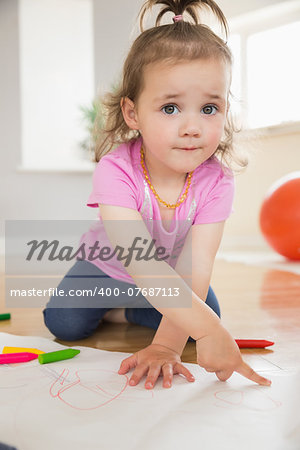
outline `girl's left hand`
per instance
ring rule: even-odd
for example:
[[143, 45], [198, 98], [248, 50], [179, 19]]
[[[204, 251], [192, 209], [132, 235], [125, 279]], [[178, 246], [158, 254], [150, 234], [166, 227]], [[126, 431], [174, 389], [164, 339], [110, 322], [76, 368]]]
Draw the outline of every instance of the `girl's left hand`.
[[163, 376], [163, 387], [170, 388], [172, 384], [173, 374], [181, 374], [185, 376], [190, 383], [196, 380], [191, 373], [181, 362], [179, 354], [168, 348], [158, 344], [150, 344], [150, 345], [122, 361], [118, 373], [123, 375], [133, 368], [135, 369], [129, 381], [129, 385], [133, 386], [138, 384], [144, 375], [147, 375], [144, 388], [149, 389], [153, 388], [161, 372]]

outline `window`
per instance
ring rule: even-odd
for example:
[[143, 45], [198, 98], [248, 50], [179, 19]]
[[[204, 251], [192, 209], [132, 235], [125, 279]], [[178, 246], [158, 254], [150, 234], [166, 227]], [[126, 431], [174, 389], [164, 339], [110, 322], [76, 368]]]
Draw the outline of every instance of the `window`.
[[85, 131], [79, 106], [91, 104], [94, 96], [93, 19], [92, 0], [45, 0], [41, 1], [31, 0], [19, 0], [19, 18], [20, 78], [21, 98], [22, 156], [21, 169], [47, 170], [88, 168], [92, 165], [84, 155], [84, 151], [80, 149], [80, 144], [86, 137]]
[[295, 45], [297, 48], [300, 41], [300, 21], [283, 26], [274, 28], [264, 32], [256, 33], [248, 38], [247, 51], [248, 83], [249, 125], [251, 128], [279, 124], [283, 122], [294, 121], [300, 121], [300, 109], [299, 111], [300, 97], [299, 81], [300, 79], [300, 67], [298, 57], [295, 52]]
[[242, 117], [242, 122], [245, 127], [252, 129], [300, 122], [300, 91], [299, 87], [300, 69], [297, 53], [297, 48], [300, 41], [300, 2], [283, 2], [283, 3], [257, 12], [232, 21], [230, 28], [234, 31], [229, 43], [234, 56], [233, 78], [232, 91], [236, 98], [240, 100], [232, 108], [234, 115]]

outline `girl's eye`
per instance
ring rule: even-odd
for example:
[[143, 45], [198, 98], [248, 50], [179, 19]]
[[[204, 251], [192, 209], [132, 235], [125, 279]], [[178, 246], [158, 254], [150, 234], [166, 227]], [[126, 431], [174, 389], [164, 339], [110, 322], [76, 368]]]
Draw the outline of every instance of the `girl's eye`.
[[171, 105], [167, 105], [162, 108], [163, 111], [168, 115], [173, 115], [174, 111], [178, 108], [174, 105], [170, 104]]
[[203, 107], [202, 112], [203, 110], [204, 114], [208, 115], [212, 115], [216, 114], [216, 113], [218, 110], [216, 106], [212, 105], [205, 105], [207, 106]]

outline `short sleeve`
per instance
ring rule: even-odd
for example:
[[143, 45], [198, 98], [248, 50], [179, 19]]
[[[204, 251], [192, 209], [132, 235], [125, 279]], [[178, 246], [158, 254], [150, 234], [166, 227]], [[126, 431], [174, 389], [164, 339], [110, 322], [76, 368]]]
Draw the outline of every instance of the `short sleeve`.
[[129, 174], [130, 170], [126, 165], [122, 158], [112, 158], [107, 156], [103, 156], [97, 165], [93, 177], [93, 186], [92, 191], [88, 199], [87, 206], [94, 207], [98, 207], [98, 203], [108, 204], [116, 206], [121, 206], [133, 209], [137, 209], [137, 204], [135, 184], [132, 178]]
[[226, 220], [233, 211], [233, 203], [235, 188], [235, 180], [232, 172], [228, 169], [224, 169], [224, 172], [220, 167], [220, 171], [215, 182], [211, 188], [208, 191], [198, 206], [193, 224], [201, 224], [219, 222]]

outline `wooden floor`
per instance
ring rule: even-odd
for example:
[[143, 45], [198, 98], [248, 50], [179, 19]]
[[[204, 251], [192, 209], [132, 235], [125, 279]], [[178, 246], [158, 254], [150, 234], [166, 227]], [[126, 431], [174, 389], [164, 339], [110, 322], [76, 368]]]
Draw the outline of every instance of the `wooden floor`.
[[[256, 370], [269, 370], [293, 368], [300, 368], [300, 354], [299, 350], [300, 334], [300, 276], [295, 274], [218, 260], [215, 265], [212, 281], [212, 285], [220, 302], [223, 324], [227, 328], [234, 338], [260, 338], [275, 341], [275, 345], [267, 349], [241, 350], [245, 360]], [[102, 323], [92, 337], [75, 342], [55, 341], [68, 345], [88, 346], [105, 350], [133, 353], [151, 343], [154, 331], [147, 328], [131, 324], [120, 324]], [[11, 320], [0, 322], [0, 331], [20, 335], [40, 336], [56, 340], [45, 326], [43, 322], [41, 309], [6, 309], [4, 295], [4, 275], [2, 272], [1, 281], [1, 293], [0, 314], [7, 311], [11, 312]], [[184, 362], [196, 363], [195, 343], [187, 343], [182, 358]]]

